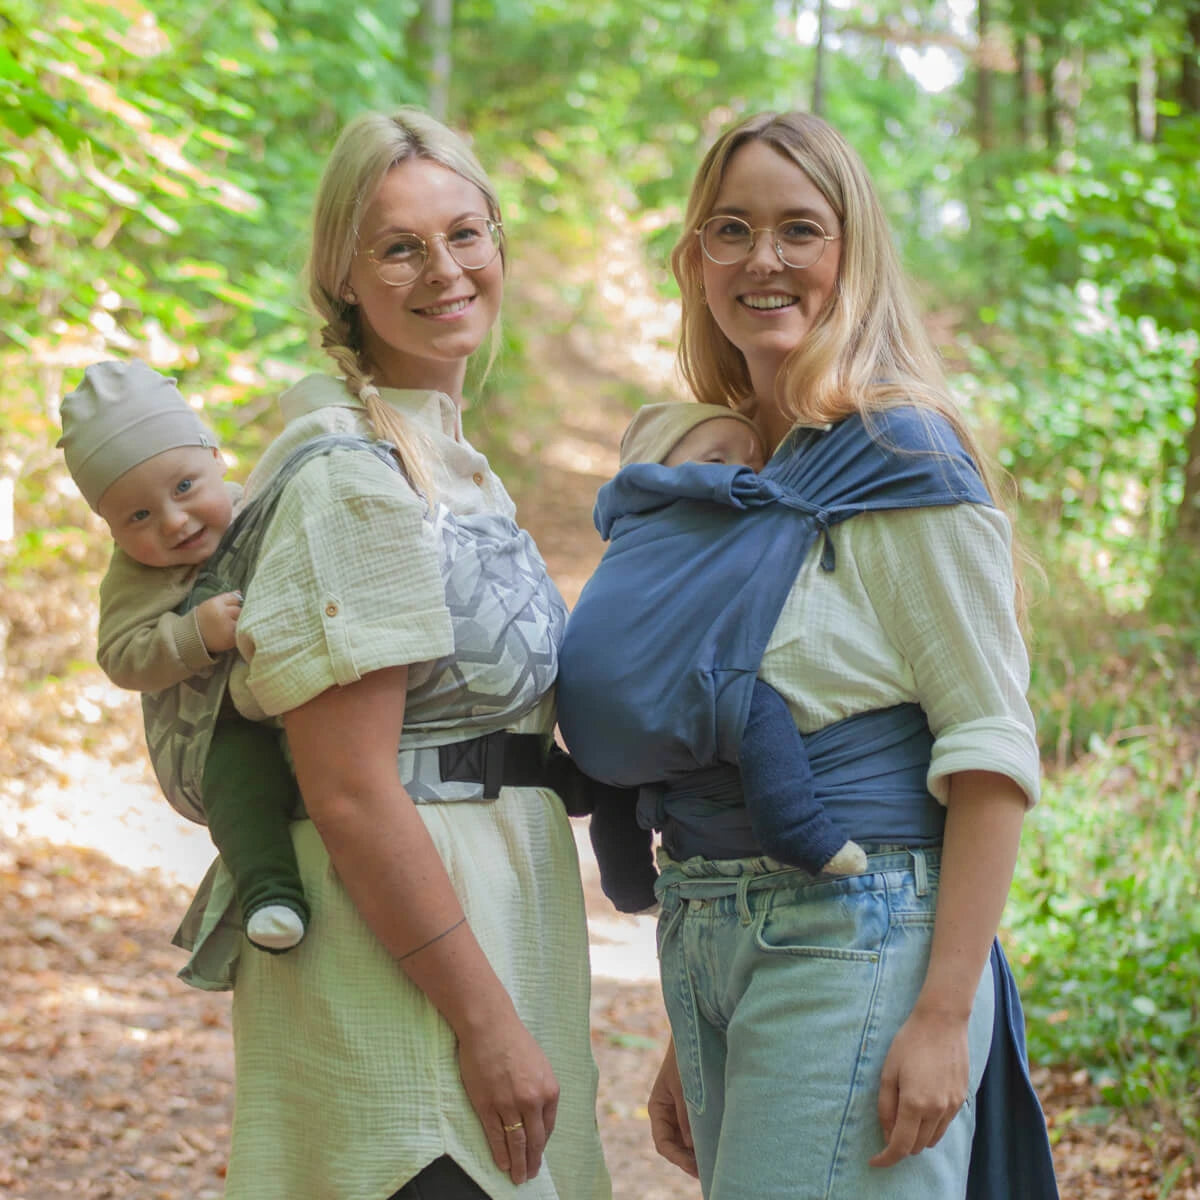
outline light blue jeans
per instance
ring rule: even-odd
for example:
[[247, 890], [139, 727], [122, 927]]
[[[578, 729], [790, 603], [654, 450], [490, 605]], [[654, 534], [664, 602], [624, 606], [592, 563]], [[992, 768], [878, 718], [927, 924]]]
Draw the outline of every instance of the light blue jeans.
[[867, 874], [841, 877], [814, 876], [767, 859], [665, 861], [658, 888], [662, 904], [658, 932], [662, 984], [692, 1129], [703, 1192], [709, 1200], [959, 1200], [964, 1196], [974, 1127], [974, 1100], [990, 1046], [994, 1003], [990, 966], [981, 980], [969, 1025], [970, 1099], [938, 1145], [889, 1168], [871, 1168], [867, 1161], [886, 1144], [876, 1111], [883, 1064], [893, 1038], [913, 1008], [927, 969], [937, 893], [940, 854], [938, 849], [887, 849], [869, 856]]

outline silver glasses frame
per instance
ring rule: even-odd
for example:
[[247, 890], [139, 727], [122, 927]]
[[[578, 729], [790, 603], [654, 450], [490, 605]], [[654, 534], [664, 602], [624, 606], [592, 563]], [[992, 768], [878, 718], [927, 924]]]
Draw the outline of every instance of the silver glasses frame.
[[[743, 262], [753, 254], [757, 244], [757, 235], [761, 233], [771, 234], [771, 244], [780, 263], [789, 269], [804, 270], [814, 267], [821, 259], [829, 242], [841, 239], [842, 234], [828, 235], [819, 221], [806, 217], [802, 219], [820, 232], [821, 246], [813, 261], [802, 266], [789, 262], [784, 256], [778, 225], [770, 227], [754, 227], [738, 216], [717, 213], [709, 217], [694, 230], [703, 255], [716, 265], [731, 266]], [[716, 258], [706, 245], [704, 231], [715, 221], [729, 221], [741, 223], [749, 232], [751, 239], [749, 248], [739, 257], [726, 261]], [[793, 222], [799, 218], [790, 218]]]
[[[478, 271], [490, 266], [501, 252], [503, 225], [488, 217], [467, 217], [453, 225], [449, 230], [433, 234], [427, 239], [414, 232], [406, 232], [402, 235], [389, 235], [378, 239], [370, 248], [356, 252], [370, 261], [377, 275], [385, 285], [398, 287], [407, 286], [420, 278], [429, 265], [431, 244], [439, 239], [443, 241], [450, 256], [461, 269], [468, 271]], [[378, 245], [398, 236], [411, 237], [421, 244], [421, 256], [419, 265], [410, 278], [396, 282], [385, 278], [382, 272], [387, 266], [376, 257]], [[486, 262], [476, 265], [465, 264], [458, 258], [448, 236], [464, 225], [481, 221], [486, 226], [493, 252]]]

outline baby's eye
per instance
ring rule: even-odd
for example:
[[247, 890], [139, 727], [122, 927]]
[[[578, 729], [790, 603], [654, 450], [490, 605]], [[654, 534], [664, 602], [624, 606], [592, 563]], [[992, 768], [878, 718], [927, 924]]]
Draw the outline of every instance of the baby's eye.
[[184, 494], [191, 490], [194, 481], [190, 478], [187, 478], [180, 481], [176, 488], [177, 494]]
[[136, 511], [130, 516], [129, 521], [132, 524], [143, 522], [149, 517], [149, 510], [142, 509]]

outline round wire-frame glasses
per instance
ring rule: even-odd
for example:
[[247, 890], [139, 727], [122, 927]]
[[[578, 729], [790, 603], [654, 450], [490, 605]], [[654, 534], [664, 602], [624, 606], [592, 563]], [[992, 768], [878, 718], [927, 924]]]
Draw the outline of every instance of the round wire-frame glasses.
[[783, 265], [795, 269], [809, 269], [819, 261], [828, 243], [839, 239], [842, 234], [828, 235], [819, 223], [808, 218], [791, 218], [773, 227], [754, 227], [740, 218], [728, 215], [718, 214], [709, 218], [695, 230], [704, 255], [715, 264], [725, 266], [741, 262], [752, 253], [757, 243], [757, 234], [768, 233], [777, 256]]
[[453, 260], [464, 270], [477, 271], [487, 267], [499, 255], [502, 225], [498, 222], [482, 217], [464, 219], [443, 233], [434, 234], [427, 239], [410, 232], [386, 234], [363, 252], [370, 261], [381, 281], [391, 286], [402, 286], [413, 282], [420, 277], [428, 263], [431, 243], [441, 238]]

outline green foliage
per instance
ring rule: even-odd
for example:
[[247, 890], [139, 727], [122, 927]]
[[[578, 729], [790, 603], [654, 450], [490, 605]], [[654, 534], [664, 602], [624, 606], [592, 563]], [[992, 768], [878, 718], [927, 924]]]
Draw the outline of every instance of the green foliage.
[[1165, 713], [1154, 726], [1137, 731], [1115, 745], [1096, 740], [1094, 755], [1070, 771], [1047, 781], [1043, 801], [1028, 822], [1008, 913], [1016, 948], [1014, 967], [1022, 984], [1032, 1060], [1085, 1065], [1110, 1103], [1173, 1111], [1192, 1138], [1200, 1137], [1200, 1108], [1196, 1100], [1200, 1069], [1200, 1048], [1194, 1034], [1200, 1023], [1200, 913], [1195, 872], [1195, 847], [1200, 836], [1200, 784], [1195, 743], [1176, 733]]
[[1185, 498], [1189, 433], [1197, 417], [1200, 388], [1200, 172], [1195, 151], [1200, 134], [1200, 118], [1169, 122], [1159, 144], [1100, 147], [996, 181], [990, 217], [995, 244], [1017, 248], [1018, 254], [996, 254], [992, 285], [1002, 297], [980, 312], [987, 330], [970, 353], [975, 391], [987, 393], [1005, 441], [1002, 457], [1020, 481], [1045, 559], [1099, 593], [1111, 613], [1151, 606], [1156, 619], [1192, 628], [1200, 623], [1200, 561], [1188, 536], [1178, 543], [1180, 507]]
[[1115, 617], [1105, 612], [1072, 572], [1057, 563], [1047, 573], [1048, 585], [1033, 607], [1034, 636], [1029, 701], [1035, 714], [1042, 757], [1062, 772], [1100, 743], [1122, 740], [1133, 732], [1156, 727], [1166, 713], [1185, 721], [1200, 691], [1200, 640], [1195, 629], [1180, 631], [1169, 625], [1149, 625], [1141, 614]]
[[1024, 263], [1063, 283], [1087, 278], [1111, 290], [1124, 315], [1152, 318], [1163, 330], [1192, 331], [1200, 324], [1200, 166], [1196, 153], [1200, 138], [1200, 118], [1168, 123], [1160, 143], [1091, 150], [1050, 169], [1036, 170], [996, 183], [997, 206], [991, 217], [997, 228], [1008, 230], [1013, 243], [1020, 246]]
[[1015, 297], [985, 309], [986, 335], [964, 349], [971, 371], [958, 383], [1002, 433], [1001, 463], [1019, 480], [1022, 499], [1021, 527], [1038, 531], [1038, 556], [1091, 588], [1114, 614], [1143, 606], [1155, 580], [1165, 532], [1183, 492], [1184, 442], [1194, 416], [1194, 365], [1200, 353], [1200, 340], [1194, 332], [1174, 333], [1147, 317], [1122, 313], [1116, 288], [1083, 282], [1074, 286], [1029, 283]]

